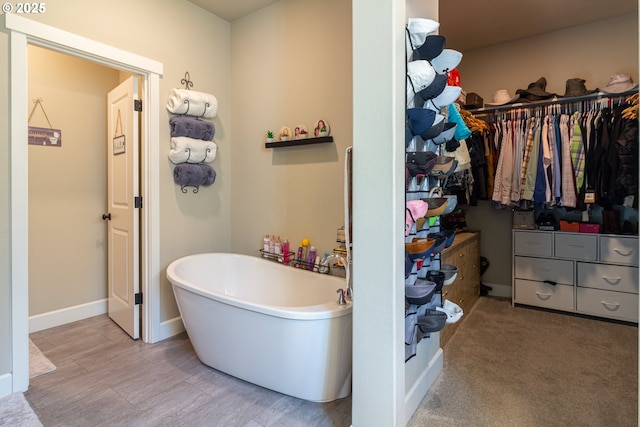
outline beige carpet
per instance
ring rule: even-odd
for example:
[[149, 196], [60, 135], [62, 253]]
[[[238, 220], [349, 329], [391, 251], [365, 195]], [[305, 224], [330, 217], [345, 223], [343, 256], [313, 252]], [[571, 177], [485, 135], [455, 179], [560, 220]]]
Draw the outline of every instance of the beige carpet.
[[436, 426], [617, 426], [638, 426], [638, 330], [635, 326], [522, 307], [512, 308], [509, 300], [481, 297], [444, 349], [444, 369], [408, 423], [409, 427]]
[[10, 395], [0, 398], [0, 426], [23, 427], [42, 427], [42, 424], [22, 393], [15, 393]]
[[56, 370], [56, 366], [39, 350], [31, 340], [29, 340], [29, 373], [30, 379], [52, 372]]

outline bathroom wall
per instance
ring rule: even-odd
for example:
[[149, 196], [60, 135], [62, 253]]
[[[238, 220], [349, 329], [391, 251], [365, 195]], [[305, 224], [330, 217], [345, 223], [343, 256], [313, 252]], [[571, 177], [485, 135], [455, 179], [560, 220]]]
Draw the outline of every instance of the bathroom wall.
[[[343, 181], [345, 148], [352, 145], [352, 115], [351, 2], [342, 0], [283, 0], [235, 21], [231, 24], [232, 124], [234, 131], [233, 141], [225, 149], [232, 151], [232, 251], [257, 256], [264, 234], [287, 236], [294, 252], [302, 238], [308, 238], [320, 253], [332, 251], [336, 245], [336, 229], [344, 224]], [[283, 126], [306, 125], [310, 131], [318, 119], [326, 119], [330, 125], [334, 143], [271, 149], [265, 148], [265, 132], [270, 129], [276, 132]], [[376, 91], [372, 88], [372, 100]]]
[[[47, 4], [46, 14], [30, 15], [29, 18], [163, 63], [165, 72], [160, 81], [160, 97], [163, 102], [173, 87], [183, 87], [180, 81], [188, 70], [194, 84], [193, 89], [214, 94], [219, 103], [218, 117], [213, 121], [217, 129], [215, 139], [219, 146], [218, 158], [211, 164], [218, 174], [214, 186], [200, 189], [198, 194], [183, 194], [173, 181], [173, 168], [167, 157], [162, 155], [160, 159], [160, 228], [161, 296], [160, 319], [165, 322], [179, 315], [169, 283], [164, 276], [164, 268], [177, 257], [197, 252], [230, 250], [231, 211], [230, 164], [230, 24], [185, 0], [141, 0], [134, 2], [123, 0], [96, 0], [89, 3], [78, 0], [58, 0]], [[166, 122], [166, 127], [161, 129], [159, 141], [152, 141], [169, 151], [170, 139], [168, 122], [169, 114], [162, 104], [159, 114], [161, 124]], [[8, 210], [8, 167], [4, 167], [0, 173], [0, 212]], [[8, 160], [8, 138], [7, 127], [3, 125], [0, 135], [1, 162]], [[7, 121], [7, 90], [0, 92], [0, 120]], [[3, 34], [0, 40], [0, 57], [8, 59], [8, 38]], [[4, 215], [0, 217], [0, 230], [8, 229], [8, 219]], [[0, 253], [10, 253], [8, 241], [3, 239]], [[0, 290], [9, 289], [9, 277], [6, 282], [0, 282]], [[7, 89], [6, 72], [2, 74], [1, 80]], [[83, 260], [78, 258], [77, 262], [80, 266]]]
[[[466, 52], [459, 67], [462, 87], [468, 92], [478, 93], [486, 102], [490, 102], [493, 92], [498, 89], [506, 89], [514, 96], [517, 89], [522, 88], [544, 76], [547, 81], [547, 91], [561, 95], [565, 93], [566, 80], [576, 77], [584, 78], [588, 89], [607, 86], [611, 75], [625, 73], [631, 75], [634, 82], [638, 82], [638, 16], [634, 14], [614, 18], [489, 47]], [[480, 201], [477, 207], [466, 206], [468, 228], [481, 231], [481, 254], [489, 259], [491, 265], [483, 277], [483, 284], [495, 285], [493, 294], [511, 296], [511, 212], [507, 210], [495, 210], [488, 201]], [[441, 28], [441, 33], [446, 35], [446, 29]]]
[[[29, 162], [29, 316], [102, 300], [107, 297], [106, 262], [106, 225], [101, 216], [106, 210], [106, 123], [107, 119], [106, 94], [119, 84], [119, 71], [83, 60], [34, 46], [29, 46], [29, 101], [42, 97], [42, 106], [53, 127], [62, 130], [62, 142], [60, 147], [30, 145], [28, 150]], [[49, 128], [47, 118], [40, 107], [36, 107], [29, 125]], [[36, 105], [30, 102], [30, 109]]]

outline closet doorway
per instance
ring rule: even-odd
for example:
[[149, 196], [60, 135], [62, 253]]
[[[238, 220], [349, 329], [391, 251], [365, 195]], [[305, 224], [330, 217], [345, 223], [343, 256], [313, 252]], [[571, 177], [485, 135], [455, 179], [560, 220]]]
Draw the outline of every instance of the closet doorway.
[[[138, 99], [138, 77], [118, 70], [65, 54], [30, 45], [28, 49], [29, 78], [30, 128], [59, 135], [53, 139], [31, 138], [29, 142], [29, 311], [31, 332], [105, 312], [133, 338], [140, 337], [139, 307], [134, 304], [139, 287], [139, 223], [133, 197], [139, 195], [139, 167], [138, 163], [139, 115], [133, 108], [133, 98]], [[118, 111], [122, 110], [110, 126], [106, 123], [112, 112], [107, 103], [107, 92], [111, 98], [114, 87], [122, 85], [130, 90], [117, 93]], [[122, 135], [123, 147], [117, 155], [110, 155], [113, 132]]]
[[28, 315], [29, 305], [28, 285], [29, 281], [28, 254], [29, 227], [28, 222], [28, 111], [28, 45], [35, 45], [142, 76], [142, 103], [147, 106], [142, 113], [140, 164], [140, 193], [144, 201], [144, 208], [140, 210], [141, 219], [140, 270], [142, 292], [146, 295], [142, 308], [142, 339], [146, 342], [155, 342], [161, 340], [160, 309], [159, 212], [159, 148], [150, 142], [159, 140], [159, 82], [163, 68], [161, 63], [13, 14], [4, 14], [1, 19], [9, 36], [10, 90], [9, 97], [10, 124], [10, 215], [11, 251], [10, 301], [11, 321], [11, 357], [10, 392], [25, 392], [29, 383], [28, 343], [29, 323]]

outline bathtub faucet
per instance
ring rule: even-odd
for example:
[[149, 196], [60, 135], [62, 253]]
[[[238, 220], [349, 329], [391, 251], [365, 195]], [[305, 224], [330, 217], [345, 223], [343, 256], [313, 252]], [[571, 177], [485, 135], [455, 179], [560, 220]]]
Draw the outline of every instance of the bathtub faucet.
[[353, 300], [353, 289], [351, 285], [350, 266], [346, 259], [342, 256], [337, 254], [331, 254], [325, 260], [328, 266], [331, 259], [336, 259], [340, 261], [344, 265], [346, 276], [346, 286], [345, 295], [347, 300]]

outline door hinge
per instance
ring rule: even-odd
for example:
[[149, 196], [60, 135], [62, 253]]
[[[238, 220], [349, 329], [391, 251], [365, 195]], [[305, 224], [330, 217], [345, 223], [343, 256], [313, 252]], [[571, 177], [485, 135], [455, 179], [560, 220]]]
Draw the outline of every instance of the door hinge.
[[135, 305], [141, 305], [143, 301], [143, 294], [141, 293], [137, 293], [134, 295], [134, 299]]
[[141, 112], [142, 110], [142, 100], [134, 100], [134, 110], [138, 112]]
[[142, 196], [135, 196], [134, 199], [134, 207], [137, 208], [142, 208]]

